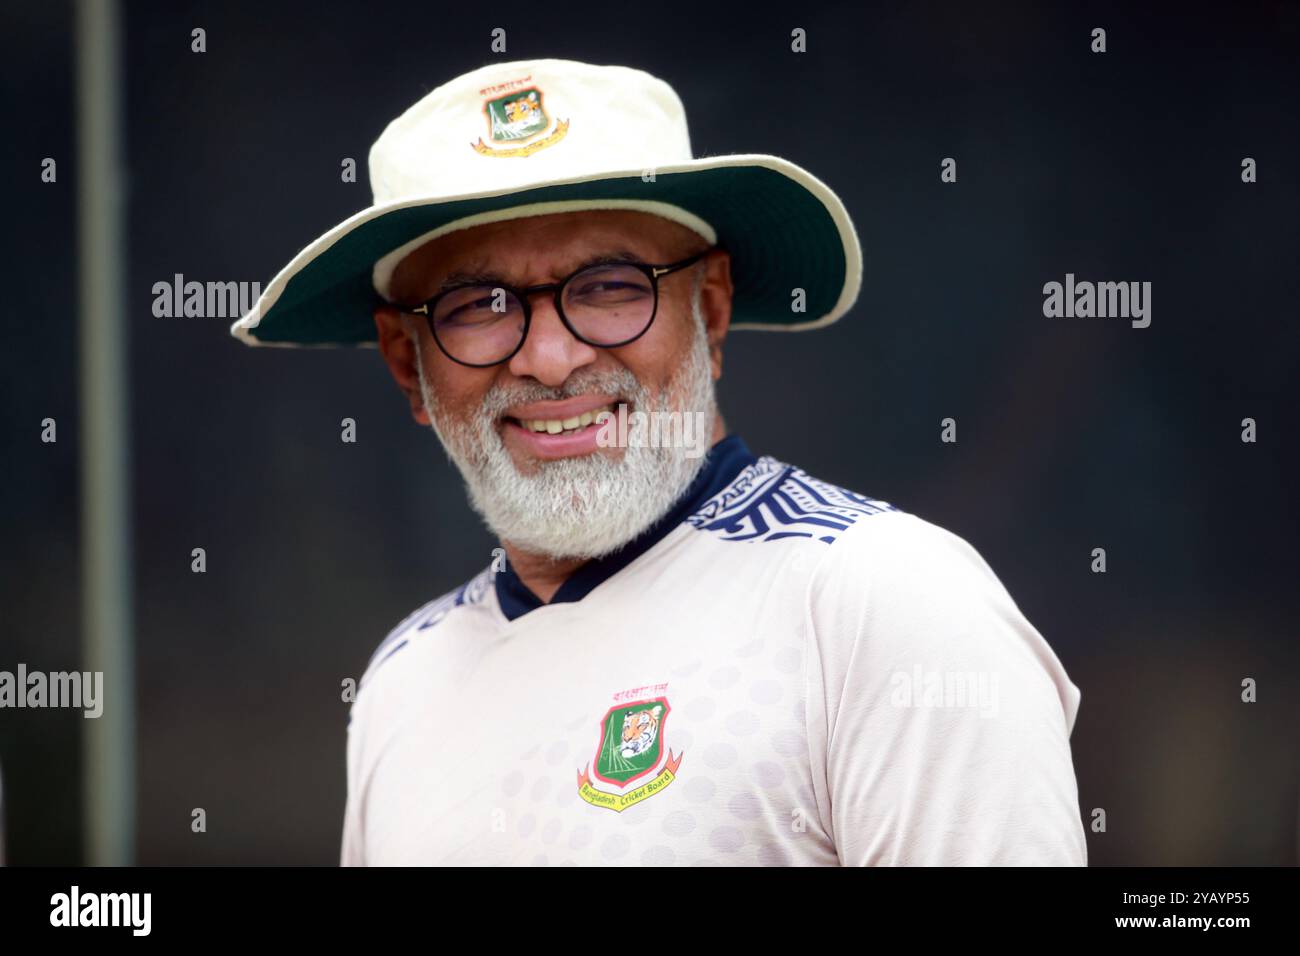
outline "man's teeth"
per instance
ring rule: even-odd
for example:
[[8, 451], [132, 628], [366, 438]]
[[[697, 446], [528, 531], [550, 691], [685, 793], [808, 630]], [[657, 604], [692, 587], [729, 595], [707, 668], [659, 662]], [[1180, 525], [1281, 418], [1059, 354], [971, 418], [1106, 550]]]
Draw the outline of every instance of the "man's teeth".
[[548, 419], [520, 420], [521, 426], [528, 430], [553, 434], [576, 430], [591, 425], [602, 412], [612, 412], [614, 407], [610, 404], [567, 419]]

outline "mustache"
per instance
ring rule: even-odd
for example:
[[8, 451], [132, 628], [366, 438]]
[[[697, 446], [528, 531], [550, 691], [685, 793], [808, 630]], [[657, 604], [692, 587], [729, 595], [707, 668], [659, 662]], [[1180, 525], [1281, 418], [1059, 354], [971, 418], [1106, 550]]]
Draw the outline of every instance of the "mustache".
[[629, 369], [599, 371], [578, 370], [570, 375], [562, 386], [548, 386], [535, 381], [504, 383], [493, 386], [484, 397], [480, 407], [480, 413], [484, 419], [495, 421], [503, 416], [506, 409], [517, 404], [549, 400], [560, 400], [593, 393], [608, 394], [630, 399], [641, 399], [646, 393], [645, 388]]

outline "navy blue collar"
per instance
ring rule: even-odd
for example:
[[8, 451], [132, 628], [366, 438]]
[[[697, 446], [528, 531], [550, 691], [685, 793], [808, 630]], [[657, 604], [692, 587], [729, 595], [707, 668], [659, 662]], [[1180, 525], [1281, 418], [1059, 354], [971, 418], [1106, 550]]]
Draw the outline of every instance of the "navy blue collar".
[[[710, 449], [704, 466], [683, 495], [661, 519], [618, 551], [604, 557], [590, 560], [574, 571], [553, 596], [551, 603], [575, 602], [582, 599], [596, 587], [616, 574], [655, 545], [706, 502], [733, 481], [740, 472], [757, 460], [738, 435], [728, 435]], [[501, 609], [508, 620], [513, 620], [545, 604], [518, 577], [508, 563], [506, 568], [494, 575], [495, 589]]]

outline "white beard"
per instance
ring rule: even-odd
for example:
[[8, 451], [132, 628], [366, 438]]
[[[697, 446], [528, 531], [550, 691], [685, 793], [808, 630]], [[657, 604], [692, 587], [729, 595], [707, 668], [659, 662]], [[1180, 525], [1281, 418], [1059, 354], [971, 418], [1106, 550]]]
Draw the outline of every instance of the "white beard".
[[519, 473], [495, 426], [506, 409], [515, 404], [595, 393], [623, 396], [629, 411], [703, 413], [704, 435], [712, 436], [717, 408], [708, 343], [697, 293], [692, 304], [695, 333], [687, 363], [655, 397], [626, 369], [603, 373], [577, 369], [559, 389], [528, 381], [490, 389], [471, 422], [445, 420], [416, 353], [424, 405], [438, 437], [465, 481], [471, 505], [497, 537], [525, 551], [558, 559], [589, 559], [609, 554], [635, 538], [668, 512], [697, 476], [706, 459], [688, 447], [647, 447], [653, 443], [632, 437], [619, 460], [598, 452], [581, 456], [539, 461], [533, 475]]

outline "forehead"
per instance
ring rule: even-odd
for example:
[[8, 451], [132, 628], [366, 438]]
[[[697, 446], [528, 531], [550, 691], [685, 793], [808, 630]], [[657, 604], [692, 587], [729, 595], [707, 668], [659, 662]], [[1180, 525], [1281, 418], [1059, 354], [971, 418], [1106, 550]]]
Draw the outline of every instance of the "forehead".
[[481, 225], [440, 236], [413, 251], [400, 262], [393, 274], [392, 291], [400, 299], [426, 293], [453, 273], [490, 273], [520, 284], [556, 279], [593, 255], [630, 253], [647, 261], [665, 262], [688, 255], [708, 245], [702, 237], [678, 223], [652, 214], [626, 210], [589, 210], [530, 217]]

